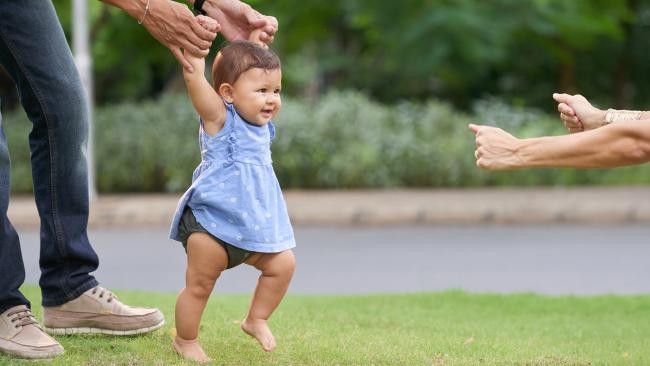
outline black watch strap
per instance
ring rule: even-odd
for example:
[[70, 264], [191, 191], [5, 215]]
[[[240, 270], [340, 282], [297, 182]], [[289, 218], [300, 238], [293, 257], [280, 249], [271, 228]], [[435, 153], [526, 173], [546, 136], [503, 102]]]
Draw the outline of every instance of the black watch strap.
[[206, 0], [195, 0], [194, 4], [193, 5], [194, 10], [202, 14], [202, 15], [206, 15], [206, 13], [202, 8], [205, 1]]

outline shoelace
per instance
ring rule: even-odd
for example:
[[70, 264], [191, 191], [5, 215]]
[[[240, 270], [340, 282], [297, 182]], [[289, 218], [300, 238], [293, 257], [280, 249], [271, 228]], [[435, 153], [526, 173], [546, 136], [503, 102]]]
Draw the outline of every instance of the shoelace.
[[98, 286], [93, 289], [92, 294], [95, 295], [98, 291], [99, 293], [99, 298], [104, 298], [104, 296], [106, 296], [106, 300], [109, 304], [114, 299], [118, 300], [117, 299], [117, 298], [113, 293], [106, 289], [100, 286]]
[[20, 309], [7, 314], [7, 317], [11, 319], [11, 323], [15, 323], [15, 328], [32, 324], [38, 324], [35, 318], [29, 309]]

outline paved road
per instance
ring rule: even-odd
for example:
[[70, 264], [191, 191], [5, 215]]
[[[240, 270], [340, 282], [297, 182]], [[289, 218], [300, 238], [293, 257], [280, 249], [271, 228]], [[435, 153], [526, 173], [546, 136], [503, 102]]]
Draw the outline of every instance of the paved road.
[[[308, 294], [436, 291], [446, 289], [461, 289], [474, 292], [513, 292], [530, 291], [547, 294], [615, 294], [650, 293], [650, 228], [638, 226], [597, 227], [593, 226], [527, 226], [523, 227], [493, 226], [433, 227], [418, 226], [377, 228], [301, 227], [296, 230], [298, 267], [290, 292]], [[97, 277], [106, 286], [117, 289], [136, 289], [174, 292], [182, 288], [185, 256], [181, 246], [166, 239], [166, 229], [129, 230], [95, 230], [89, 234], [102, 261]], [[219, 280], [216, 292], [250, 292], [257, 276], [256, 271], [244, 265], [229, 271]], [[23, 253], [26, 262], [28, 283], [38, 283], [38, 234], [34, 231], [22, 231]]]

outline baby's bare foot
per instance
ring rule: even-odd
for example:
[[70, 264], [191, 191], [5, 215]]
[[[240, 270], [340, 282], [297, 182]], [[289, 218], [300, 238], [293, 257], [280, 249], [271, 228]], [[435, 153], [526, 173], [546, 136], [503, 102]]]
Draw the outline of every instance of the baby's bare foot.
[[269, 352], [274, 350], [276, 346], [276, 341], [265, 320], [257, 320], [253, 321], [246, 318], [241, 324], [241, 328], [244, 332], [253, 337], [256, 338], [261, 345], [264, 351]]
[[172, 344], [174, 349], [184, 358], [201, 363], [207, 363], [213, 361], [205, 353], [199, 343], [197, 339], [191, 340], [186, 340], [176, 336], [174, 339]]

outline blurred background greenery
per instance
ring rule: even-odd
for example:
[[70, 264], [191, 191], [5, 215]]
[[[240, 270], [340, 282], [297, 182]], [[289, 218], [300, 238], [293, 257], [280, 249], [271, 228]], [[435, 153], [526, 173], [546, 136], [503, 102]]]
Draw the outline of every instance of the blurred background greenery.
[[[485, 173], [474, 168], [472, 136], [465, 127], [469, 121], [501, 126], [520, 137], [563, 133], [551, 96], [554, 91], [581, 92], [600, 107], [643, 108], [650, 103], [650, 70], [646, 53], [650, 46], [650, 0], [413, 0], [391, 1], [347, 0], [250, 0], [252, 7], [277, 17], [281, 26], [273, 47], [283, 59], [285, 107], [276, 120], [280, 134], [273, 147], [276, 172], [284, 187], [321, 188], [399, 187], [449, 187], [526, 185], [639, 184], [650, 183], [650, 168], [637, 167], [605, 171], [541, 170], [506, 173]], [[98, 1], [90, 1], [92, 53], [94, 58], [97, 179], [99, 192], [182, 191], [188, 184], [199, 157], [196, 142], [196, 117], [185, 95], [180, 68], [173, 56], [130, 17]], [[4, 128], [9, 138], [13, 164], [12, 183], [14, 192], [31, 191], [26, 138], [30, 125], [19, 107], [12, 83], [0, 75]], [[66, 34], [70, 37], [71, 11], [69, 0], [54, 1]], [[219, 37], [214, 49], [225, 42]]]

